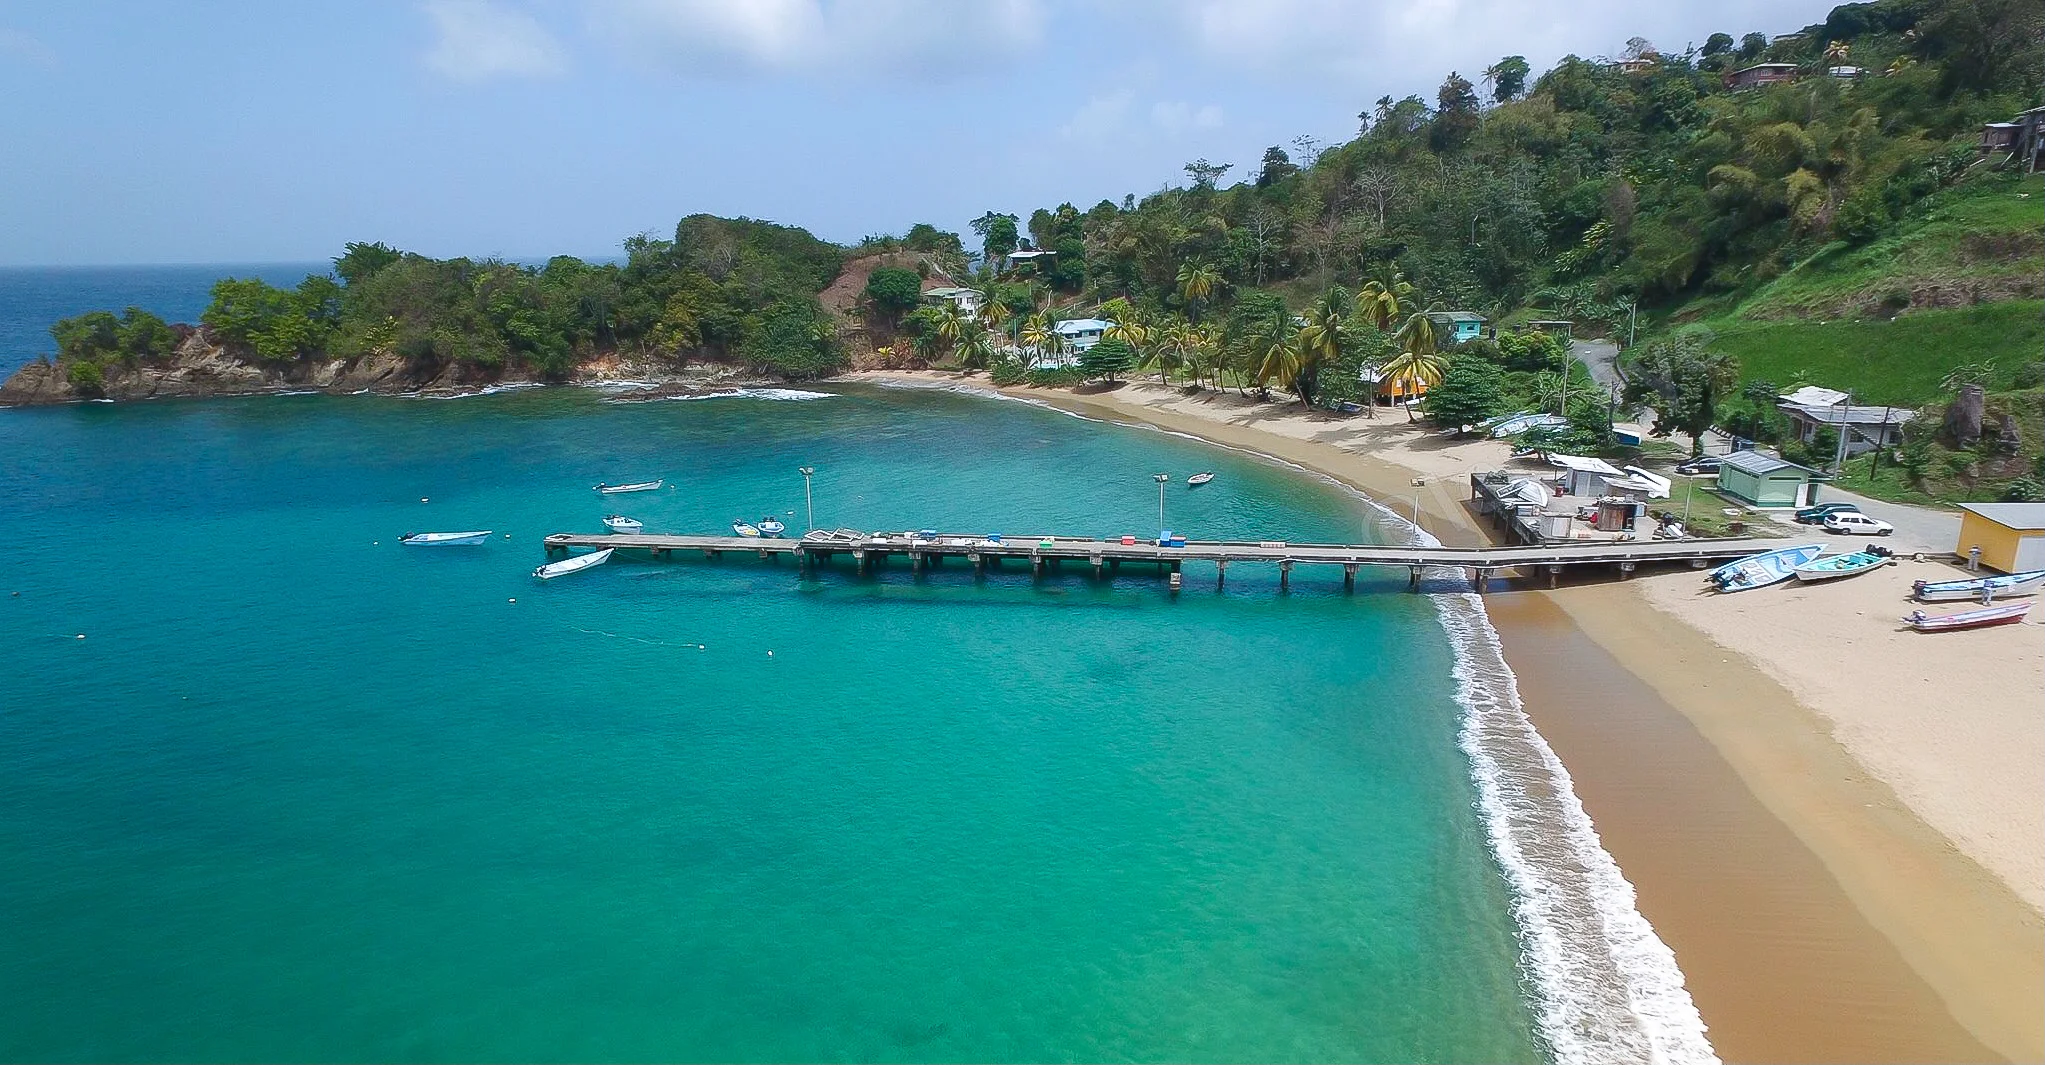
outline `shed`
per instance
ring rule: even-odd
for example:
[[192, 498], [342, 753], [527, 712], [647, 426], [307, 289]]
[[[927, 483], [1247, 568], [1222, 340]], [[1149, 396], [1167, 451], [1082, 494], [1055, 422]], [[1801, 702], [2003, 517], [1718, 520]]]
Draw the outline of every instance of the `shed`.
[[1724, 77], [1724, 84], [1728, 89], [1737, 90], [1755, 88], [1793, 80], [1797, 71], [1797, 65], [1793, 63], [1759, 63], [1728, 73]]
[[1451, 311], [1447, 312], [1430, 312], [1427, 316], [1435, 329], [1437, 338], [1459, 343], [1481, 337], [1486, 320], [1482, 315], [1467, 311]]
[[1801, 507], [1809, 504], [1812, 479], [1818, 471], [1757, 451], [1739, 451], [1723, 457], [1716, 484], [1720, 491], [1758, 507]]
[[1962, 504], [1963, 513], [1955, 553], [1965, 559], [1975, 547], [1979, 549], [1981, 563], [2006, 573], [2045, 569], [2045, 503]]

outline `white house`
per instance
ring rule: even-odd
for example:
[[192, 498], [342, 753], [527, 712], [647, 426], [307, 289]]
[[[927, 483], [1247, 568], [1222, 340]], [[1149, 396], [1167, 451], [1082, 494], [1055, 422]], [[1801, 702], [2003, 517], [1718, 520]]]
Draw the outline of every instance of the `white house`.
[[1806, 444], [1814, 442], [1820, 427], [1829, 426], [1843, 434], [1846, 442], [1845, 451], [1849, 458], [1879, 447], [1893, 446], [1901, 442], [1903, 426], [1917, 415], [1909, 408], [1852, 405], [1848, 393], [1814, 386], [1806, 386], [1779, 398], [1778, 409], [1785, 413], [1795, 437]]
[[1054, 329], [1069, 350], [1075, 353], [1086, 351], [1098, 343], [1108, 329], [1114, 326], [1113, 322], [1096, 318], [1086, 318], [1059, 322]]
[[1047, 265], [1049, 260], [1057, 254], [1052, 251], [1036, 249], [1024, 249], [1011, 252], [1007, 257], [1007, 269], [1013, 270], [1025, 265], [1032, 264]]
[[958, 308], [961, 314], [969, 316], [977, 315], [982, 305], [980, 293], [975, 289], [960, 287], [936, 287], [924, 291], [921, 295], [925, 301], [936, 303], [950, 302]]

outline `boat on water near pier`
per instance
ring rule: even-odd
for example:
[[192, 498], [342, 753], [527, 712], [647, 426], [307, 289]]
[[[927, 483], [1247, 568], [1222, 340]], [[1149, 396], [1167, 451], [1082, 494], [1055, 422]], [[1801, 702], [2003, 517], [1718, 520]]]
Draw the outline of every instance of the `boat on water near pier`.
[[1919, 632], [1952, 631], [2019, 623], [2025, 618], [2034, 603], [2028, 601], [1988, 606], [1946, 615], [1930, 615], [1921, 610], [1914, 611], [1902, 619], [1905, 624]]
[[762, 530], [750, 523], [740, 520], [734, 520], [731, 525], [734, 535], [743, 538], [762, 538]]
[[1987, 597], [2011, 597], [2032, 595], [2045, 585], [2045, 569], [1986, 577], [1938, 582], [1916, 581], [1913, 585], [1913, 594], [1916, 599], [1926, 602], [1979, 600]]
[[604, 494], [619, 494], [659, 490], [664, 484], [664, 478], [656, 480], [615, 485], [603, 483], [593, 486], [594, 490]]
[[491, 534], [491, 530], [480, 531], [405, 533], [400, 539], [400, 543], [415, 546], [462, 546], [479, 545], [485, 543]]
[[577, 572], [608, 562], [614, 550], [607, 548], [588, 554], [576, 556], [561, 561], [544, 564], [536, 568], [532, 574], [536, 579], [546, 580]]
[[603, 524], [614, 532], [621, 533], [635, 533], [643, 531], [643, 523], [635, 519], [623, 515], [613, 514], [603, 517]]
[[786, 530], [785, 524], [781, 521], [770, 516], [762, 518], [756, 525], [762, 536], [770, 538], [781, 538]]
[[1212, 481], [1216, 475], [1212, 472], [1199, 472], [1189, 477], [1187, 482], [1189, 486], [1197, 486], [1206, 484]]

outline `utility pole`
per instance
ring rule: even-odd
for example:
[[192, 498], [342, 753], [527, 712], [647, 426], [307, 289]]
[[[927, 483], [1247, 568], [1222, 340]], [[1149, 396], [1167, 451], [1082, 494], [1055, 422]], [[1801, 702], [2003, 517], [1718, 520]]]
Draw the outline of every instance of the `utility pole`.
[[806, 532], [814, 530], [814, 518], [811, 488], [811, 479], [815, 471], [812, 466], [803, 466], [798, 469], [804, 480], [806, 513]]
[[1634, 345], [1637, 316], [1637, 298], [1629, 304], [1629, 323], [1627, 348], [1631, 349]]
[[1838, 427], [1838, 439], [1832, 472], [1836, 477], [1842, 470], [1846, 452], [1847, 436], [1849, 429], [1848, 420], [1851, 408], [1851, 394], [1847, 393], [1837, 405], [1841, 410], [1841, 416]]
[[1166, 530], [1165, 507], [1165, 487], [1170, 479], [1166, 473], [1157, 473], [1152, 476], [1158, 485], [1159, 497], [1159, 517], [1160, 539], [1163, 539], [1163, 535]]

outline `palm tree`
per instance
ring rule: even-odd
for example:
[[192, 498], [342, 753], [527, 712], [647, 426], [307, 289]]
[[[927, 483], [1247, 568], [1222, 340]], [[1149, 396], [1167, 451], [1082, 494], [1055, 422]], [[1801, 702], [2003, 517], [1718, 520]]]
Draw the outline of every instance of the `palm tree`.
[[[1446, 370], [1446, 359], [1437, 352], [1406, 350], [1382, 363], [1377, 369], [1381, 385], [1393, 388], [1395, 395], [1403, 392], [1410, 397], [1420, 384], [1430, 388], [1439, 384]], [[1414, 420], [1412, 405], [1407, 403], [1409, 421]]]
[[1169, 385], [1169, 372], [1187, 366], [1189, 354], [1197, 343], [1194, 327], [1181, 320], [1156, 331], [1154, 348], [1146, 363], [1159, 369], [1161, 383]]
[[936, 336], [947, 345], [955, 345], [971, 323], [970, 319], [963, 313], [957, 304], [947, 300], [938, 310], [934, 324]]
[[975, 323], [968, 325], [955, 350], [961, 365], [968, 369], [982, 369], [986, 367], [994, 355], [991, 331]]
[[1390, 332], [1392, 324], [1398, 320], [1405, 303], [1410, 301], [1415, 288], [1400, 273], [1382, 266], [1376, 276], [1367, 281], [1358, 294], [1358, 314], [1382, 331]]
[[1199, 310], [1214, 294], [1222, 283], [1222, 278], [1214, 268], [1202, 261], [1188, 261], [1180, 265], [1177, 274], [1177, 281], [1180, 298], [1187, 308], [1189, 319], [1197, 324]]
[[1104, 337], [1121, 339], [1136, 353], [1139, 365], [1148, 359], [1149, 348], [1155, 329], [1146, 317], [1125, 304], [1125, 309], [1104, 332]]
[[1251, 358], [1251, 375], [1257, 382], [1261, 390], [1268, 394], [1271, 382], [1276, 381], [1289, 385], [1296, 379], [1300, 366], [1300, 353], [1297, 328], [1288, 315], [1277, 313], [1259, 325], [1247, 339], [1246, 348]]
[[1024, 348], [1039, 357], [1049, 353], [1062, 354], [1062, 338], [1055, 330], [1055, 323], [1048, 312], [1041, 311], [1031, 315], [1023, 322], [1017, 337]]
[[978, 323], [988, 329], [998, 329], [1010, 316], [1010, 310], [1001, 300], [998, 286], [990, 281], [976, 288], [980, 304], [977, 314]]
[[1340, 288], [1331, 286], [1310, 308], [1296, 336], [1297, 364], [1291, 386], [1303, 405], [1311, 406], [1321, 370], [1340, 360], [1343, 330], [1348, 318], [1351, 302], [1347, 294]]

